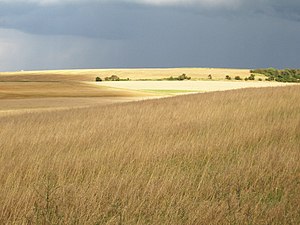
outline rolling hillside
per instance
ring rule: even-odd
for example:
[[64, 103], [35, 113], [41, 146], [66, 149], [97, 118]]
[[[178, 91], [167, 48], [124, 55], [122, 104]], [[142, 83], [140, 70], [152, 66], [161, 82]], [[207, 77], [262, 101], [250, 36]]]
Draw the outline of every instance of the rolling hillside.
[[86, 108], [49, 112], [26, 113], [21, 115], [9, 115], [0, 120], [0, 186], [0, 224], [9, 224], [297, 224], [300, 220], [299, 206], [300, 196], [299, 190], [300, 158], [300, 111], [299, 86], [240, 90], [189, 95], [170, 98]]

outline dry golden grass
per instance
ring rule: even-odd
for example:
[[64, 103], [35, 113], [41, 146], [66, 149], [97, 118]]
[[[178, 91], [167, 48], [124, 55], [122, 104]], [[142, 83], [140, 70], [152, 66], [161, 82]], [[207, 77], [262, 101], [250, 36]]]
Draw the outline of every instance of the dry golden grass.
[[94, 106], [100, 106], [113, 104], [123, 102], [137, 101], [142, 99], [155, 98], [153, 97], [138, 97], [71, 97], [37, 98], [15, 99], [0, 99], [0, 117], [9, 115], [14, 114], [21, 114], [29, 112], [43, 111], [66, 110], [64, 109], [84, 108]]
[[182, 96], [172, 98], [112, 105], [108, 106], [43, 113], [30, 113], [0, 117], [0, 224], [298, 224], [300, 220], [299, 204], [300, 200], [300, 151], [300, 109], [299, 86], [258, 89], [250, 89]]
[[194, 79], [207, 79], [208, 75], [212, 75], [213, 79], [218, 80], [224, 80], [226, 75], [228, 75], [232, 77], [239, 76], [243, 78], [250, 76], [250, 70], [246, 69], [212, 68], [165, 68], [167, 69], [159, 68], [153, 69], [96, 69], [74, 70], [30, 71], [11, 72], [5, 73], [0, 73], [0, 81], [26, 81], [30, 80], [41, 81], [59, 81], [63, 80], [82, 81], [94, 81], [97, 75], [102, 78], [108, 77], [112, 75], [116, 75], [124, 79], [129, 78], [133, 80], [140, 79], [159, 79], [166, 78], [171, 76], [176, 77], [184, 73], [193, 78]]

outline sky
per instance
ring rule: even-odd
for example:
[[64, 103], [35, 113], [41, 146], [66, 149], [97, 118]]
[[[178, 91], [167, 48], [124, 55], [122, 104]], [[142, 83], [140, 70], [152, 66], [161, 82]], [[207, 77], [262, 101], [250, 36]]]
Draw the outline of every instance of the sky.
[[200, 67], [245, 68], [263, 68], [267, 67], [286, 68], [300, 68], [300, 0], [294, 0], [123, 0], [0, 0], [0, 71], [100, 68]]

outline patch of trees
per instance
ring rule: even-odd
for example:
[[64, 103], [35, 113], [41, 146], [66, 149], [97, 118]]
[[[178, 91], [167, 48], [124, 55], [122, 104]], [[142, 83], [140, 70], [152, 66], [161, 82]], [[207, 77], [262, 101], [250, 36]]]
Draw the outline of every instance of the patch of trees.
[[183, 74], [177, 77], [174, 77], [172, 76], [168, 78], [165, 78], [165, 80], [179, 80], [180, 81], [185, 80], [189, 80], [192, 78], [190, 77], [189, 77], [185, 74]]
[[250, 71], [251, 73], [262, 74], [268, 77], [265, 79], [268, 81], [289, 82], [296, 82], [300, 83], [300, 69], [286, 69], [280, 70], [273, 68], [269, 68], [265, 69], [254, 69]]
[[[104, 80], [107, 81], [126, 81], [131, 80], [129, 78], [125, 79], [122, 79], [117, 76], [117, 75], [113, 75], [109, 77], [105, 77]], [[96, 82], [100, 82], [103, 81], [102, 78], [98, 77], [96, 77]]]
[[104, 77], [105, 81], [120, 81], [120, 78], [118, 76], [114, 75], [113, 75], [109, 77], [105, 77], [105, 79]]

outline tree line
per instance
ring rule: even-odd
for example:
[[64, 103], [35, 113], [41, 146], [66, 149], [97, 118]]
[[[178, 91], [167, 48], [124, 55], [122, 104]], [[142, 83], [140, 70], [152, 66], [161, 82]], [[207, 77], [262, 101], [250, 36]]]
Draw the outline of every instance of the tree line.
[[251, 73], [262, 74], [266, 76], [267, 76], [266, 80], [270, 81], [287, 82], [299, 82], [300, 84], [300, 69], [286, 69], [280, 70], [273, 68], [269, 68], [265, 69], [256, 69], [250, 70]]

